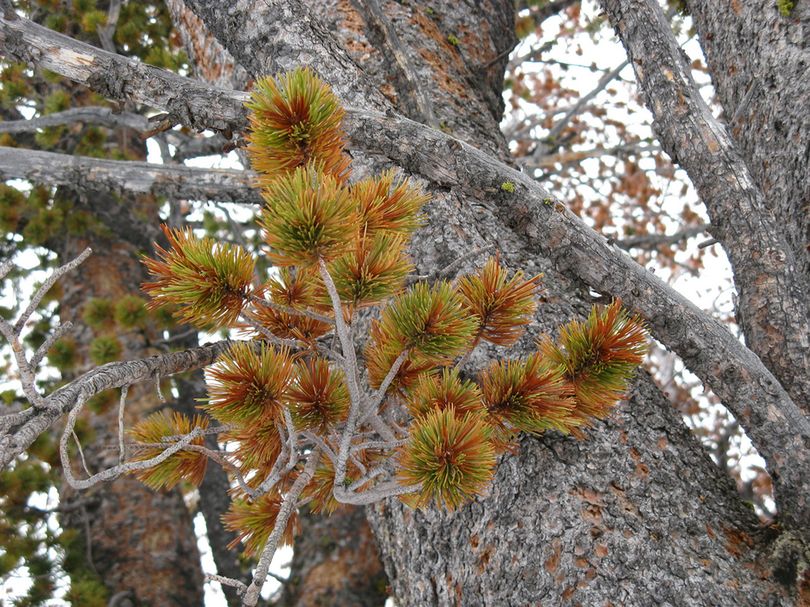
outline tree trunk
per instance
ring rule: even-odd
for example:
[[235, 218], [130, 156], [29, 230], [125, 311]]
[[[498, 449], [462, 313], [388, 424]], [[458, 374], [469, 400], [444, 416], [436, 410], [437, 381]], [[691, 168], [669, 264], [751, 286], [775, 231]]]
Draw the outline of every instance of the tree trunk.
[[280, 607], [315, 607], [323, 605], [338, 606], [381, 607], [389, 594], [388, 582], [374, 537], [362, 509], [358, 507], [341, 508], [328, 518], [311, 514], [301, 518], [302, 531], [296, 539], [290, 573], [279, 602]]
[[[648, 376], [641, 375], [630, 397], [606, 423], [598, 423], [583, 442], [555, 435], [523, 439], [519, 454], [504, 456], [489, 496], [451, 515], [431, 509], [416, 513], [392, 499], [367, 510], [399, 605], [497, 605], [556, 604], [607, 605], [788, 605], [793, 602], [785, 588], [771, 578], [765, 562], [769, 538], [758, 531], [756, 516], [739, 499], [730, 480], [718, 471]], [[380, 13], [369, 8], [372, 3], [357, 1], [362, 13], [346, 0], [307, 3], [369, 79], [391, 102], [417, 119], [435, 119], [441, 128], [487, 152], [506, 158], [506, 146], [498, 130], [502, 68], [513, 42], [513, 4], [507, 0], [430, 4], [379, 1], [385, 21], [370, 24]], [[545, 273], [545, 300], [533, 332], [547, 331], [589, 308], [585, 285], [571, 283], [526, 246], [526, 241], [496, 217], [498, 183], [488, 199], [475, 199], [444, 183], [441, 188], [427, 185], [434, 197], [428, 206], [429, 224], [417, 234], [413, 252], [419, 273], [442, 266], [484, 245], [495, 244], [510, 267]], [[245, 0], [221, 14], [206, 0], [191, 2], [217, 37], [251, 73], [289, 68], [304, 52], [314, 66], [351, 103], [356, 103], [358, 86], [350, 63], [325, 40], [332, 57], [302, 43], [301, 22], [294, 34], [279, 28], [292, 3], [265, 2], [256, 10]], [[386, 159], [356, 156], [354, 165], [375, 171], [387, 165]], [[323, 31], [313, 24], [314, 37], [322, 39]], [[466, 270], [480, 260], [466, 260]], [[490, 357], [506, 354], [492, 349]]]

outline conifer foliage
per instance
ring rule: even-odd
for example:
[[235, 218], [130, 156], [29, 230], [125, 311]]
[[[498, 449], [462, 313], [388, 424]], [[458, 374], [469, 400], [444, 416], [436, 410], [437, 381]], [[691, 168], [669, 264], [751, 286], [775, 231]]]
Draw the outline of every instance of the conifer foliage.
[[[365, 504], [396, 495], [415, 507], [437, 506], [455, 509], [485, 492], [495, 470], [497, 455], [513, 446], [518, 433], [571, 432], [609, 414], [646, 352], [645, 328], [616, 302], [562, 328], [558, 342], [544, 336], [536, 352], [524, 358], [498, 360], [476, 374], [468, 366], [469, 354], [484, 341], [502, 347], [515, 344], [535, 316], [540, 278], [511, 272], [495, 257], [478, 271], [453, 281], [406, 282], [413, 268], [406, 251], [410, 235], [422, 224], [421, 209], [429, 199], [416, 185], [392, 172], [352, 182], [340, 124], [344, 112], [330, 88], [306, 68], [258, 82], [249, 105], [251, 129], [249, 150], [265, 202], [258, 218], [270, 261], [277, 267], [271, 276], [254, 276], [255, 262], [245, 250], [166, 228], [170, 249], [157, 248], [158, 259], [145, 262], [154, 279], [144, 286], [155, 306], [171, 305], [179, 319], [210, 328], [248, 328], [255, 337], [234, 343], [208, 371], [209, 399], [202, 406], [219, 426], [206, 429], [199, 420], [152, 416], [131, 431], [149, 457], [156, 445], [198, 428], [196, 440], [139, 475], [152, 486], [168, 486], [183, 480], [198, 484], [204, 472], [205, 451], [198, 448], [202, 432], [219, 432], [219, 441], [230, 445], [214, 457], [233, 474], [235, 499], [225, 524], [237, 532], [247, 552], [267, 562], [279, 544], [292, 541], [299, 507], [329, 513], [344, 504]], [[356, 352], [358, 309], [378, 306], [361, 361]]]

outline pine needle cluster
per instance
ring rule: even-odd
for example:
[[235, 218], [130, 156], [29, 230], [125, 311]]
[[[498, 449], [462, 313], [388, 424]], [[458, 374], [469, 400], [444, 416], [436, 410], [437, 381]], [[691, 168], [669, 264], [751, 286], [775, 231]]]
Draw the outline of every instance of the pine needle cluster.
[[349, 407], [349, 397], [342, 370], [332, 368], [324, 359], [316, 358], [300, 362], [296, 366], [297, 373], [295, 381], [286, 394], [287, 399], [295, 426], [303, 430], [311, 430], [326, 434], [329, 428], [346, 419]]
[[[278, 495], [268, 493], [255, 500], [250, 500], [238, 498], [233, 501], [229, 510], [222, 518], [225, 528], [238, 534], [227, 547], [234, 548], [242, 542], [245, 556], [250, 557], [258, 555], [272, 532], [281, 507], [281, 499]], [[300, 525], [297, 515], [293, 514], [286, 526], [282, 538], [282, 544], [291, 545], [295, 537], [300, 531]]]
[[261, 78], [257, 80], [252, 97], [247, 106], [250, 111], [249, 153], [253, 167], [261, 176], [261, 182], [266, 184], [295, 169], [313, 163], [321, 165], [323, 172], [343, 181], [349, 176], [350, 160], [344, 151], [346, 137], [341, 125], [345, 112], [339, 100], [326, 83], [320, 80], [308, 67], [283, 74], [277, 78]]
[[[170, 410], [164, 409], [145, 418], [130, 430], [130, 437], [138, 443], [151, 446], [140, 446], [131, 460], [142, 461], [158, 456], [170, 443], [166, 441], [171, 438], [186, 435], [196, 428], [204, 430], [208, 427], [208, 417], [196, 415], [192, 418]], [[182, 450], [157, 465], [137, 473], [137, 478], [154, 490], [172, 488], [184, 480], [196, 486], [202, 482], [207, 468], [208, 458], [204, 453], [188, 450]], [[190, 441], [192, 445], [202, 446], [205, 438], [201, 436]]]
[[221, 356], [217, 363], [209, 369], [209, 402], [202, 406], [209, 414], [224, 424], [240, 424], [257, 421], [267, 417], [278, 420], [282, 416], [286, 391], [294, 377], [294, 365], [288, 349], [277, 349], [262, 343], [255, 348], [248, 342], [235, 342], [225, 356]]
[[436, 365], [447, 363], [465, 351], [471, 343], [477, 326], [476, 322], [464, 309], [458, 293], [446, 282], [442, 281], [431, 286], [424, 283], [417, 283], [405, 293], [393, 300], [389, 306], [384, 309], [378, 325], [378, 334], [386, 344], [396, 344], [401, 351], [412, 349]]
[[453, 406], [443, 410], [437, 409], [418, 419], [412, 424], [408, 445], [403, 449], [400, 461], [400, 479], [405, 484], [421, 484], [415, 506], [423, 506], [432, 501], [453, 510], [481, 493], [488, 485], [494, 473], [495, 461], [495, 451], [490, 440], [491, 428], [481, 417], [474, 414], [457, 415]]
[[585, 322], [573, 321], [561, 328], [559, 342], [555, 343], [547, 336], [539, 341], [540, 351], [545, 358], [560, 369], [572, 389], [577, 404], [575, 414], [583, 420], [606, 417], [614, 403], [622, 398], [628, 383], [647, 352], [647, 336], [643, 323], [638, 317], [630, 316], [621, 306], [621, 302], [617, 300], [609, 306], [593, 309]]
[[217, 242], [211, 238], [196, 238], [190, 230], [173, 230], [163, 225], [163, 231], [170, 245], [168, 251], [157, 244], [156, 249], [159, 259], [144, 258], [144, 263], [154, 280], [144, 284], [142, 289], [153, 298], [148, 306], [152, 309], [169, 305], [178, 307], [175, 315], [178, 320], [202, 328], [219, 328], [233, 325], [241, 312], [252, 283], [255, 263], [253, 256], [241, 247]]
[[[403, 500], [417, 508], [434, 504], [453, 509], [484, 493], [494, 474], [497, 454], [514, 447], [518, 433], [537, 434], [551, 430], [580, 435], [579, 428], [607, 415], [624, 393], [647, 348], [644, 326], [616, 302], [562, 328], [558, 340], [542, 337], [536, 351], [522, 358], [497, 360], [476, 374], [468, 367], [471, 353], [483, 340], [501, 348], [516, 344], [536, 315], [540, 277], [509, 271], [498, 257], [454, 282], [439, 280], [408, 282], [414, 268], [406, 253], [412, 234], [423, 223], [422, 208], [429, 199], [416, 185], [390, 171], [349, 183], [350, 163], [341, 126], [343, 111], [333, 92], [308, 69], [258, 81], [250, 103], [250, 157], [259, 177], [265, 204], [258, 217], [266, 257], [276, 266], [271, 276], [257, 277], [254, 256], [243, 249], [196, 236], [189, 230], [164, 230], [170, 248], [157, 247], [157, 258], [144, 261], [153, 279], [143, 287], [152, 298], [149, 307], [172, 307], [178, 319], [202, 327], [239, 327], [253, 331], [250, 341], [236, 342], [207, 370], [208, 398], [200, 407], [220, 425], [218, 439], [229, 447], [219, 455], [237, 480], [231, 510], [222, 518], [251, 556], [257, 554], [271, 533], [284, 501], [297, 486], [296, 502], [320, 513], [331, 513], [352, 493], [374, 492], [386, 475], [401, 486]], [[160, 413], [147, 418], [132, 431], [142, 460], [157, 454], [162, 444], [208, 422]], [[205, 471], [206, 454], [186, 448], [139, 476], [152, 487], [169, 487], [183, 480], [198, 484]], [[362, 360], [356, 364], [357, 310], [373, 306], [380, 309], [370, 322]], [[390, 411], [411, 425], [381, 430]], [[104, 323], [112, 311], [98, 307], [86, 313], [95, 323]], [[141, 312], [134, 299], [126, 311], [128, 322], [137, 326]], [[291, 542], [298, 525], [294, 513], [284, 529], [284, 541]], [[317, 451], [322, 459], [307, 472], [302, 461]]]
[[506, 346], [513, 345], [525, 331], [526, 326], [532, 318], [536, 308], [536, 293], [541, 275], [524, 281], [522, 272], [518, 272], [509, 280], [507, 270], [500, 265], [496, 258], [491, 258], [477, 274], [465, 276], [460, 279], [457, 287], [465, 308], [479, 320], [479, 337], [497, 345]]

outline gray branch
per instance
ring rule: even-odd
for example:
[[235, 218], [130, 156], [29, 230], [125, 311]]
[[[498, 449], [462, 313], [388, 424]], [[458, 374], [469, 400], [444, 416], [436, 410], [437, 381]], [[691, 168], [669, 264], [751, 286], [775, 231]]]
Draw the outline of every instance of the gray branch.
[[795, 255], [786, 238], [784, 229], [768, 207], [746, 164], [723, 126], [712, 114], [692, 77], [690, 67], [658, 2], [654, 0], [602, 0], [603, 5], [619, 35], [635, 70], [637, 82], [654, 117], [654, 127], [665, 151], [686, 170], [711, 218], [711, 234], [722, 244], [730, 259], [739, 296], [737, 315], [749, 346], [778, 378], [796, 403], [810, 414], [810, 348], [799, 337], [810, 335], [810, 320], [807, 303], [808, 287], [798, 269]]
[[146, 131], [149, 127], [148, 119], [141, 115], [128, 112], [114, 112], [111, 108], [96, 106], [84, 106], [26, 120], [17, 120], [0, 122], [0, 132], [11, 133], [33, 132], [39, 129], [81, 123], [93, 124], [111, 129], [125, 127], [141, 132]]
[[59, 389], [44, 399], [45, 409], [30, 409], [20, 413], [30, 412], [13, 420], [17, 423], [3, 424], [0, 434], [0, 468], [4, 467], [29, 447], [38, 436], [54, 425], [62, 415], [72, 410], [76, 405], [105, 390], [123, 387], [144, 381], [151, 381], [156, 374], [162, 377], [207, 366], [214, 362], [219, 355], [226, 350], [230, 342], [226, 340], [192, 349], [123, 362], [109, 363], [90, 371]]
[[39, 183], [70, 186], [81, 191], [105, 191], [119, 194], [130, 193], [146, 193], [163, 196], [171, 199], [214, 200], [261, 204], [259, 193], [252, 185], [254, 176], [252, 172], [224, 169], [204, 169], [175, 165], [168, 165], [129, 161], [119, 161], [0, 146], [0, 179], [20, 178]]
[[641, 234], [614, 241], [615, 244], [623, 249], [628, 250], [635, 248], [650, 249], [654, 249], [660, 246], [664, 246], [673, 245], [692, 237], [706, 232], [709, 228], [708, 224], [699, 224], [680, 230], [673, 234], [668, 235], [664, 234]]
[[90, 46], [53, 31], [20, 17], [10, 18], [8, 14], [0, 18], [0, 49], [7, 58], [47, 69], [87, 86], [111, 99], [134, 102], [167, 111], [169, 123], [180, 123], [199, 130], [229, 131], [234, 124], [244, 124], [246, 113], [241, 104], [248, 98], [248, 94], [214, 88], [207, 84], [180, 76], [153, 66]]

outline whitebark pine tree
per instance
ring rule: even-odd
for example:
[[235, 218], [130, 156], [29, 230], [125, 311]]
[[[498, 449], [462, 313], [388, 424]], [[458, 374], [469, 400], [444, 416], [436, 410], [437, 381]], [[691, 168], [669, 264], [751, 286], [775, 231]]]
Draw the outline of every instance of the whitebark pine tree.
[[[807, 207], [810, 86], [807, 36], [810, 8], [806, 2], [734, 2], [722, 10], [701, 0], [688, 1], [725, 117], [716, 121], [702, 103], [658, 4], [650, 0], [604, 0], [603, 6], [626, 48], [664, 149], [689, 173], [710, 213], [710, 231], [728, 250], [740, 299], [738, 311], [749, 348], [583, 225], [543, 186], [510, 168], [508, 150], [500, 132], [502, 71], [514, 42], [515, 7], [510, 0], [432, 3], [380, 1], [188, 0], [173, 13], [190, 10], [251, 78], [309, 65], [331, 85], [348, 108], [347, 128], [356, 171], [377, 172], [392, 165], [424, 180], [431, 195], [428, 225], [417, 233], [412, 252], [419, 274], [428, 272], [494, 243], [509, 266], [546, 274], [544, 299], [534, 331], [545, 332], [588, 309], [591, 291], [618, 298], [646, 319], [653, 334], [682, 358], [736, 416], [766, 460], [774, 480], [780, 524], [763, 529], [648, 376], [641, 374], [627, 399], [607, 422], [597, 424], [583, 441], [554, 435], [522, 439], [518, 453], [503, 457], [489, 495], [456, 512], [414, 511], [392, 499], [365, 509], [399, 605], [791, 605], [809, 602], [810, 470], [808, 406]], [[52, 71], [117, 101], [164, 110], [163, 124], [214, 129], [229, 138], [245, 129], [244, 94], [162, 72], [71, 41], [6, 10], [0, 25], [0, 43], [5, 57]], [[247, 173], [108, 161], [76, 160], [3, 147], [1, 161], [4, 178], [22, 177], [93, 192], [244, 201], [255, 200]], [[35, 408], [1, 427], [4, 466], [71, 409], [79, 391], [116, 387], [210, 364], [217, 348], [198, 348], [183, 356], [162, 356], [141, 364], [122, 364], [90, 378], [80, 378], [46, 399], [51, 408]], [[110, 274], [112, 246], [82, 276], [85, 285]], [[313, 586], [323, 582], [317, 566], [299, 561], [293, 570]], [[151, 554], [133, 539], [126, 549], [148, 566]], [[196, 558], [194, 548], [174, 548], [168, 561]], [[136, 568], [115, 550], [109, 554], [110, 567]], [[199, 75], [229, 86], [221, 72], [200, 69]], [[87, 243], [80, 237], [60, 251], [68, 257]], [[119, 507], [126, 507], [128, 489], [118, 480]], [[108, 587], [120, 591], [124, 582], [110, 577]], [[238, 68], [225, 74], [241, 85]], [[67, 297], [62, 310], [79, 310]]]

